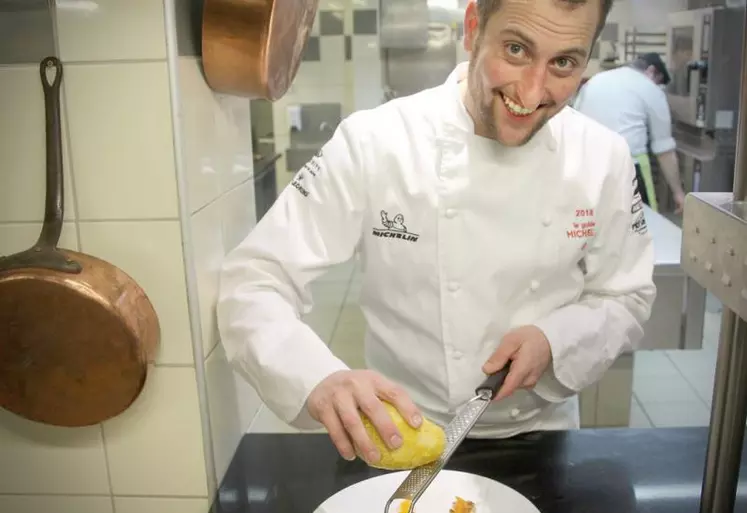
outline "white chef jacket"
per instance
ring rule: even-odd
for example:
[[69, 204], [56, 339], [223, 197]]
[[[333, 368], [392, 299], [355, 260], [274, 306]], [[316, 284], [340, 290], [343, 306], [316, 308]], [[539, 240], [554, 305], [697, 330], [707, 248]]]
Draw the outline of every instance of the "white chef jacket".
[[646, 230], [639, 196], [634, 196], [634, 167], [624, 139], [568, 107], [559, 113], [525, 147], [508, 148], [474, 134], [474, 126], [462, 102], [454, 73], [440, 86], [347, 116], [319, 153], [297, 175], [250, 234], [227, 257], [222, 269], [217, 318], [227, 355], [274, 413], [298, 429], [320, 428], [303, 406], [311, 390], [332, 372], [348, 368], [300, 318], [313, 307], [308, 285], [332, 264], [343, 263], [359, 252], [364, 280], [359, 304], [366, 319], [365, 351], [366, 365], [401, 385], [427, 417], [444, 426], [485, 377], [480, 369], [508, 330], [532, 322], [544, 331], [552, 348], [553, 363], [534, 390], [518, 390], [510, 398], [492, 404], [469, 435], [475, 437], [504, 437], [532, 430], [579, 427], [577, 393], [600, 378], [619, 355], [637, 344], [655, 296], [652, 241]]

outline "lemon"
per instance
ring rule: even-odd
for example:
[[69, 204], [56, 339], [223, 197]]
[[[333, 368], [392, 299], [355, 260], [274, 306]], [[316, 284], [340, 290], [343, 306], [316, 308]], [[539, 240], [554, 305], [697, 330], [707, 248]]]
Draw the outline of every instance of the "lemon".
[[442, 454], [445, 448], [446, 440], [445, 434], [442, 428], [428, 419], [424, 419], [419, 428], [412, 428], [394, 406], [386, 402], [382, 403], [402, 436], [403, 441], [400, 447], [394, 450], [389, 449], [371, 421], [364, 413], [360, 415], [367, 433], [381, 456], [378, 462], [367, 462], [372, 467], [388, 470], [399, 470], [410, 469], [430, 463], [438, 459]]

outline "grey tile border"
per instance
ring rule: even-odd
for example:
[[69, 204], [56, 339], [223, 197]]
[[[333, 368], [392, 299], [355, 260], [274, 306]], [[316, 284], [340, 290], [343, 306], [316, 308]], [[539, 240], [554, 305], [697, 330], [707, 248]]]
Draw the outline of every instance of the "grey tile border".
[[357, 10], [353, 11], [353, 33], [356, 35], [373, 35], [378, 34], [378, 11], [374, 9], [367, 9], [365, 10]]
[[344, 35], [344, 11], [329, 11], [323, 10], [319, 12], [319, 29], [320, 35]]
[[33, 1], [29, 0], [29, 5], [24, 10], [17, 1], [4, 5], [4, 9], [0, 11], [0, 65], [23, 64], [37, 63], [46, 57], [57, 55], [54, 34], [54, 30], [51, 12], [46, 2]]
[[318, 36], [309, 36], [302, 56], [302, 61], [320, 61], [321, 57], [320, 40]]

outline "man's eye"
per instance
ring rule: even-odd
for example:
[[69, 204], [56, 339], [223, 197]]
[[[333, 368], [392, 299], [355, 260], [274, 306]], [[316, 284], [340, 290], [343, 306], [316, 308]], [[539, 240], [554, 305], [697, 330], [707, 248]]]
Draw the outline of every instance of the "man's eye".
[[569, 59], [564, 57], [559, 57], [561, 58], [556, 59], [555, 63], [558, 68], [563, 69], [567, 69], [573, 66], [573, 61]]
[[518, 44], [514, 43], [511, 43], [507, 45], [507, 49], [509, 53], [510, 54], [514, 56], [518, 56], [522, 54], [523, 50], [522, 46]]

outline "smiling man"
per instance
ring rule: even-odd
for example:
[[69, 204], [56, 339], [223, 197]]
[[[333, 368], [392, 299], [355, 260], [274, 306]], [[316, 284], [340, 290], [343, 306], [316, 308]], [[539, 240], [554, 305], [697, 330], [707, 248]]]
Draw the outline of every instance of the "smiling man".
[[[288, 423], [303, 429], [325, 427], [342, 456], [375, 462], [380, 456], [366, 434], [359, 413], [365, 413], [393, 448], [403, 442], [381, 402], [392, 402], [414, 427], [426, 416], [445, 426], [486, 376], [512, 363], [500, 393], [470, 433], [475, 437], [505, 437], [533, 430], [578, 428], [578, 392], [599, 379], [622, 352], [636, 347], [657, 292], [652, 282], [653, 252], [636, 186], [633, 163], [624, 138], [566, 106], [579, 84], [590, 50], [610, 8], [611, 0], [483, 0], [466, 7], [465, 42], [471, 60], [458, 66], [444, 84], [347, 117], [324, 147], [298, 174], [257, 226], [227, 258], [222, 271], [218, 317], [225, 352], [273, 412]], [[360, 305], [366, 320], [365, 369], [350, 369], [300, 317], [314, 304], [307, 285], [332, 265], [347, 261], [358, 253], [364, 277]]]

